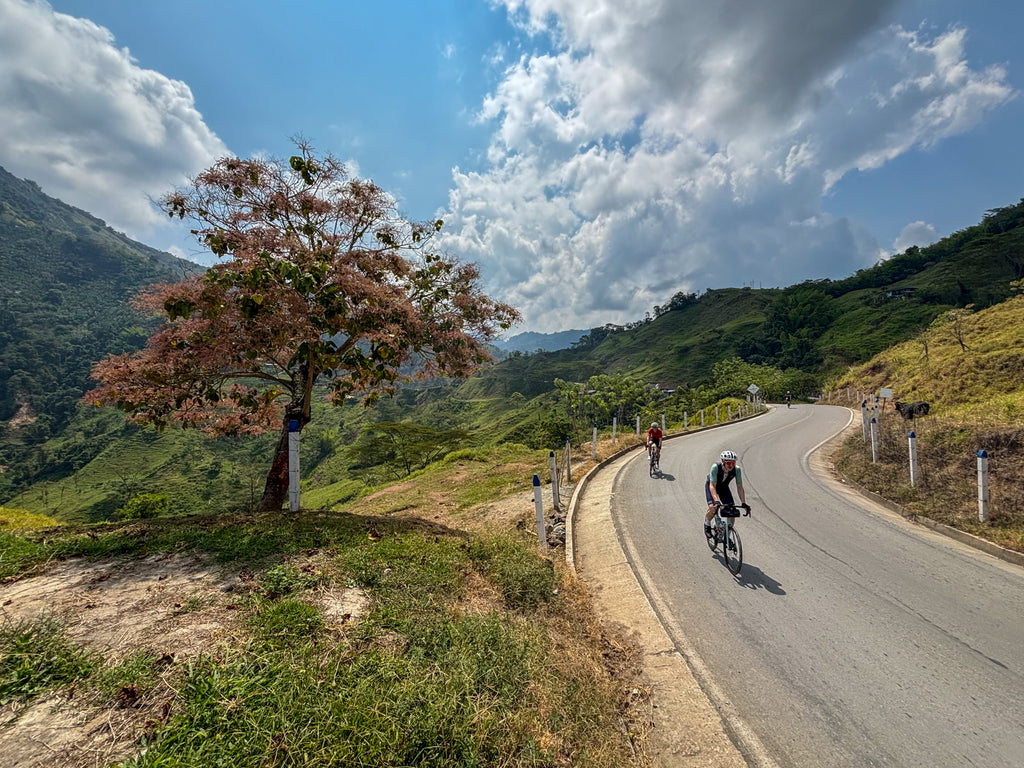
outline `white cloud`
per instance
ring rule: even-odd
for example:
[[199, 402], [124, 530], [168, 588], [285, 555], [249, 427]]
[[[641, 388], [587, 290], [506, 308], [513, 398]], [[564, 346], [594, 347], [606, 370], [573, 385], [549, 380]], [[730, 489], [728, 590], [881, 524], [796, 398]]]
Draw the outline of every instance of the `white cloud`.
[[912, 246], [924, 247], [932, 244], [940, 238], [934, 225], [921, 221], [916, 221], [906, 225], [892, 244], [892, 254], [902, 253]]
[[850, 170], [874, 168], [913, 148], [925, 148], [975, 126], [985, 114], [1014, 96], [1003, 69], [972, 70], [964, 58], [964, 31], [955, 27], [932, 37], [886, 24], [893, 1], [778, 0], [772, 3], [635, 0], [504, 0], [512, 17], [537, 36], [538, 51], [515, 62], [482, 105], [481, 118], [495, 125], [486, 169], [469, 174], [456, 169], [446, 219], [446, 246], [463, 257], [480, 263], [490, 290], [521, 308], [526, 329], [544, 331], [633, 320], [677, 291], [741, 285], [788, 285], [809, 277], [842, 277], [877, 260], [880, 249], [873, 237], [854, 222], [823, 213], [822, 196]]
[[126, 49], [117, 47], [110, 31], [89, 21], [57, 13], [43, 0], [0, 0], [0, 164], [15, 174], [38, 182], [45, 192], [99, 216], [115, 228], [137, 238], [150, 237], [164, 226], [166, 219], [150, 202], [229, 151], [203, 120], [187, 85], [140, 66]]

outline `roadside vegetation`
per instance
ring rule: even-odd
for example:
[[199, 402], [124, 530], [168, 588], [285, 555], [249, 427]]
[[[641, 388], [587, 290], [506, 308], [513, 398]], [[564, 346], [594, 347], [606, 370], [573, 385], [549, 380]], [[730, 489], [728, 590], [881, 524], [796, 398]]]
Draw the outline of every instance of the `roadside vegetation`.
[[[866, 443], [861, 432], [848, 438], [835, 458], [838, 470], [859, 484], [915, 513], [984, 538], [1011, 549], [1024, 553], [1024, 347], [1024, 295], [975, 313], [969, 308], [944, 314], [916, 338], [895, 346], [835, 381], [830, 388], [838, 400], [860, 411], [858, 392], [878, 393], [882, 387], [893, 388], [895, 400], [930, 402], [929, 415], [906, 422], [894, 411], [893, 403], [885, 403], [879, 418], [878, 461], [873, 463], [870, 443]], [[988, 453], [990, 478], [989, 521], [980, 524], [978, 517], [977, 456], [980, 449]], [[920, 475], [914, 485], [910, 485], [908, 432], [915, 432]]]

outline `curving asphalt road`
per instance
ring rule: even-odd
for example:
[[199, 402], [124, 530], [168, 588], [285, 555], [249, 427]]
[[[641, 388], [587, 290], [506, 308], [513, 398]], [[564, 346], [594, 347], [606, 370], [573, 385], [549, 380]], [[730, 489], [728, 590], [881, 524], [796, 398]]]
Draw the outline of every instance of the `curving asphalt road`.
[[[849, 424], [850, 410], [825, 406], [800, 406], [665, 442], [661, 478], [650, 478], [641, 451], [616, 474], [610, 510], [620, 543], [638, 581], [673, 643], [699, 672], [698, 677], [750, 764], [789, 766], [953, 766], [1018, 767], [1024, 765], [1024, 570], [910, 523], [844, 488], [816, 467], [814, 449]], [[707, 547], [702, 534], [703, 478], [723, 447], [738, 452], [753, 516], [738, 521], [745, 554], [742, 573], [735, 578]]]

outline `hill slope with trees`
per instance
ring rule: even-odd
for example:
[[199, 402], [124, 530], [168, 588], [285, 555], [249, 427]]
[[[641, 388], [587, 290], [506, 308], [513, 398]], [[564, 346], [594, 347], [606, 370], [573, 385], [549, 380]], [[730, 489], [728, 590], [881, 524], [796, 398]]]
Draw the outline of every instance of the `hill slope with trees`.
[[0, 487], [17, 485], [26, 478], [25, 463], [39, 462], [32, 449], [65, 429], [86, 387], [92, 365], [105, 354], [138, 349], [148, 333], [147, 322], [128, 307], [127, 298], [137, 290], [155, 282], [179, 279], [187, 270], [199, 267], [134, 241], [106, 226], [100, 219], [44, 194], [34, 182], [16, 178], [0, 167], [0, 464], [8, 469], [0, 475]]

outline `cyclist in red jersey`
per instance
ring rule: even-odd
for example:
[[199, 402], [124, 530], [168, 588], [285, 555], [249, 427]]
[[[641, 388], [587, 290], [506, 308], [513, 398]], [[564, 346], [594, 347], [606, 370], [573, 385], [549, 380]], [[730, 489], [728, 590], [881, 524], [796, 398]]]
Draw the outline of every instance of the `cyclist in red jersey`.
[[653, 422], [647, 432], [646, 446], [649, 451], [652, 444], [656, 446], [656, 461], [660, 461], [661, 443], [662, 445], [663, 434], [657, 422]]

